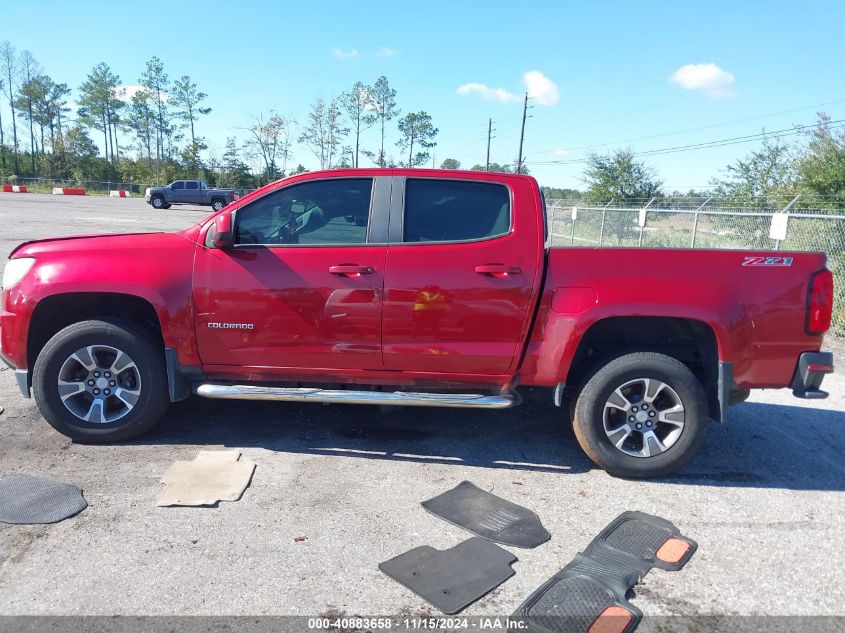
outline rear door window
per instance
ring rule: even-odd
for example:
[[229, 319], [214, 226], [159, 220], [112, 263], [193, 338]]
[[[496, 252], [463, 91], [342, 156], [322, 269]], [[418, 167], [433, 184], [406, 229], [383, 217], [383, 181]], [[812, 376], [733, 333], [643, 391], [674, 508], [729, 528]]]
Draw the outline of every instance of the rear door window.
[[191, 190], [197, 190], [198, 188], [198, 183], [195, 181], [186, 181], [185, 186], [186, 184], [186, 189]]
[[444, 179], [411, 179], [406, 180], [403, 231], [403, 243], [435, 242], [458, 242], [482, 240], [505, 235], [509, 232], [511, 224], [511, 202], [508, 188], [502, 184]]

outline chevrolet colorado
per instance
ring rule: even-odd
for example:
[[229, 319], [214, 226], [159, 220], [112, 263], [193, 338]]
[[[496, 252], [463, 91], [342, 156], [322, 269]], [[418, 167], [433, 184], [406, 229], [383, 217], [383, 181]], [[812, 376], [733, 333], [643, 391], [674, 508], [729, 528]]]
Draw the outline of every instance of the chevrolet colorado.
[[194, 395], [219, 398], [498, 409], [519, 403], [518, 385], [547, 387], [558, 406], [567, 407], [580, 445], [594, 462], [618, 477], [664, 476], [684, 464], [701, 445], [710, 419], [725, 420], [727, 407], [746, 398], [750, 389], [790, 387], [797, 397], [822, 398], [821, 378], [833, 370], [832, 354], [819, 351], [832, 313], [833, 279], [822, 253], [548, 247], [544, 199], [533, 177], [495, 173], [405, 169], [364, 169], [306, 173], [267, 185], [181, 232], [74, 237], [28, 242], [14, 249], [5, 267], [0, 318], [0, 356], [13, 368], [23, 396], [33, 393], [42, 414], [55, 429], [80, 442], [124, 441], [151, 429], [172, 402]]
[[145, 189], [145, 201], [156, 209], [167, 209], [173, 204], [187, 204], [211, 206], [214, 211], [218, 211], [236, 199], [235, 191], [230, 189], [209, 188], [204, 180], [177, 180], [163, 187], [150, 187]]

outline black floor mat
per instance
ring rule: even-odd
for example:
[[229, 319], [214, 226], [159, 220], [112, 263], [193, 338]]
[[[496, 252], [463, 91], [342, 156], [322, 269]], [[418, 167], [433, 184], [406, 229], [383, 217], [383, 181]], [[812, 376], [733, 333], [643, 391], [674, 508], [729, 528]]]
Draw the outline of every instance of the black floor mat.
[[515, 618], [526, 625], [511, 631], [527, 631], [531, 633], [587, 633], [600, 618], [604, 626], [596, 628], [617, 633], [627, 633], [636, 627], [642, 616], [641, 612], [625, 600], [626, 589], [620, 582], [608, 582], [607, 578], [599, 579], [582, 568], [583, 556], [579, 553], [574, 561], [542, 586], [529, 597], [515, 614]]
[[638, 512], [626, 512], [615, 519], [593, 540], [583, 553], [579, 553], [571, 562], [527, 598], [514, 615], [524, 626], [512, 629], [524, 633], [583, 633], [599, 630], [615, 633], [628, 633], [634, 630], [642, 617], [641, 612], [627, 600], [628, 591], [654, 566], [672, 572], [684, 566], [698, 547], [696, 543], [682, 535], [672, 523], [658, 517]]
[[72, 485], [22, 474], [11, 474], [0, 479], [0, 522], [12, 524], [46, 524], [58, 522], [77, 514], [88, 506], [82, 494], [82, 490]]
[[533, 548], [549, 540], [550, 534], [543, 526], [537, 514], [528, 509], [480, 489], [468, 481], [464, 481], [454, 488], [421, 504], [426, 510], [451, 523], [489, 540], [499, 543], [524, 548]]
[[446, 550], [438, 550], [428, 546], [418, 547], [380, 564], [379, 569], [445, 613], [451, 615], [459, 612], [514, 575], [511, 564], [517, 561], [517, 557], [484, 539], [475, 537]]
[[631, 572], [636, 571], [642, 577], [653, 567], [669, 571], [680, 570], [697, 550], [697, 544], [681, 534], [677, 527], [669, 521], [656, 516], [634, 511], [630, 511], [622, 514], [609, 524], [593, 541], [584, 552], [588, 557], [605, 562], [609, 568], [613, 568], [611, 561], [618, 561], [615, 566], [625, 568]]

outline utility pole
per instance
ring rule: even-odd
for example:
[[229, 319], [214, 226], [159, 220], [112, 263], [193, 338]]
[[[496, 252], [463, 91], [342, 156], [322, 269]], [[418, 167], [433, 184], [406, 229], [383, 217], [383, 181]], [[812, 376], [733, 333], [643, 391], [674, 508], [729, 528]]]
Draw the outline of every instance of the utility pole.
[[525, 96], [521, 130], [519, 146], [518, 160], [516, 168], [516, 172], [517, 174], [521, 173], [523, 161], [523, 145], [528, 105], [528, 94], [526, 91]]
[[486, 158], [486, 164], [485, 171], [489, 171], [490, 161], [490, 154], [492, 131], [492, 117], [488, 121], [487, 149]]

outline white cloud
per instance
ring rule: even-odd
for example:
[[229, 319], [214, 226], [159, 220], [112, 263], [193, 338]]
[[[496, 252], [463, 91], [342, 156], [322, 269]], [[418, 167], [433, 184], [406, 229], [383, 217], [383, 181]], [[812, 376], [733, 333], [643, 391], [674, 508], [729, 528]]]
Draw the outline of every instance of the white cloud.
[[561, 157], [565, 157], [570, 156], [572, 152], [570, 150], [562, 149], [554, 149], [552, 153], [556, 156]]
[[461, 85], [457, 90], [457, 93], [464, 96], [476, 93], [481, 95], [487, 101], [498, 101], [502, 103], [506, 103], [519, 101], [519, 96], [512, 93], [502, 88], [491, 88], [484, 84], [472, 82]]
[[[551, 106], [557, 104], [560, 99], [558, 85], [539, 71], [529, 71], [523, 74], [523, 84], [528, 95], [536, 105]], [[478, 94], [488, 101], [498, 101], [502, 103], [520, 102], [522, 97], [503, 88], [492, 88], [483, 83], [472, 82], [461, 85], [457, 90], [458, 94], [465, 95]]]
[[338, 47], [333, 47], [331, 50], [332, 55], [334, 55], [337, 59], [344, 60], [357, 57], [360, 53], [354, 48], [348, 50], [344, 50]]
[[551, 80], [540, 71], [527, 71], [523, 77], [523, 82], [530, 98], [538, 105], [551, 106], [557, 104], [560, 99], [558, 87], [556, 83]]
[[380, 46], [374, 54], [377, 57], [382, 57], [382, 58], [395, 56], [399, 54], [399, 51], [385, 46]]
[[[117, 87], [114, 91], [115, 96], [120, 100], [128, 103], [131, 102], [133, 96], [139, 92], [146, 89], [141, 85], [135, 84], [128, 84]], [[162, 93], [162, 100], [166, 102], [169, 97], [166, 93]]]
[[120, 101], [130, 102], [133, 96], [138, 92], [144, 89], [143, 86], [130, 84], [130, 85], [119, 86], [119, 87], [115, 89], [115, 95]]
[[731, 87], [735, 83], [735, 78], [733, 74], [721, 68], [713, 62], [705, 64], [687, 64], [682, 66], [671, 75], [670, 82], [677, 84], [687, 90], [699, 90], [704, 92], [712, 98], [721, 98], [733, 96], [733, 91]]

